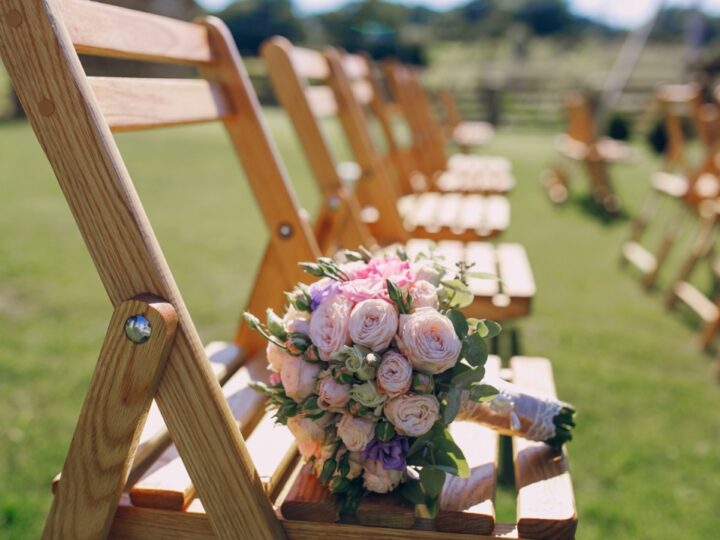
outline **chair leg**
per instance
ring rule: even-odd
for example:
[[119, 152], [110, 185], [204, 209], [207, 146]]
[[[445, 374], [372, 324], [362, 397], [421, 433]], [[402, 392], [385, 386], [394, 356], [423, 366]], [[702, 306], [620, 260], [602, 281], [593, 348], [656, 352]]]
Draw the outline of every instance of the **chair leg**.
[[[659, 201], [659, 195], [657, 191], [651, 190], [644, 200], [640, 210], [632, 222], [628, 242], [639, 242], [646, 230], [653, 216], [655, 215]], [[620, 259], [623, 264], [627, 262], [624, 257]]]
[[642, 284], [647, 290], [654, 286], [661, 268], [668, 257], [674, 243], [678, 235], [678, 231], [686, 217], [687, 211], [683, 206], [674, 217], [670, 221], [666, 227], [660, 246], [655, 255], [656, 263], [652, 271], [647, 273], [642, 280]]

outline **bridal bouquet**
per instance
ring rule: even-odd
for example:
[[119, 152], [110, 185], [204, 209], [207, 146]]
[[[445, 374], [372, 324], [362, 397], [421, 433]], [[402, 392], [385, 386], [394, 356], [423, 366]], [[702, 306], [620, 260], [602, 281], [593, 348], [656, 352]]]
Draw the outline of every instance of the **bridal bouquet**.
[[265, 393], [279, 423], [287, 425], [296, 438], [301, 455], [312, 464], [314, 473], [331, 492], [340, 495], [341, 510], [353, 511], [366, 492], [385, 493], [398, 489], [412, 503], [425, 505], [431, 514], [436, 512], [446, 473], [467, 477], [470, 471], [461, 449], [455, 444], [448, 427], [458, 414], [489, 425], [507, 434], [529, 435], [557, 446], [570, 439], [573, 412], [571, 406], [526, 395], [505, 381], [485, 381], [486, 341], [502, 331], [494, 321], [466, 318], [460, 310], [474, 300], [465, 282], [469, 276], [480, 277], [463, 263], [453, 272], [431, 254], [411, 262], [403, 252], [373, 256], [365, 250], [341, 254], [342, 262], [327, 258], [302, 265], [308, 274], [319, 279], [310, 285], [301, 284], [287, 294], [288, 306], [282, 318], [269, 309], [265, 325], [254, 315], [245, 313], [246, 322], [268, 340], [267, 357], [271, 372], [269, 384], [256, 384], [256, 389]]

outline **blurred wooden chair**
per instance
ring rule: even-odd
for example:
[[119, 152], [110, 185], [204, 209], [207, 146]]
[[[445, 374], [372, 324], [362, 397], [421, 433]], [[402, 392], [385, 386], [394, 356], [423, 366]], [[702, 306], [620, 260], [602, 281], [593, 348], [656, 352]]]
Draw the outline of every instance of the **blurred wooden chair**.
[[[288, 114], [304, 149], [319, 187], [331, 182], [339, 190], [343, 183], [337, 171], [338, 166], [321, 124], [327, 118], [337, 118], [340, 122], [361, 173], [355, 184], [355, 191], [363, 209], [363, 219], [381, 245], [403, 243], [411, 256], [433, 249], [433, 241], [438, 241], [437, 248], [451, 267], [461, 262], [474, 265], [473, 270], [498, 274], [502, 282], [470, 278], [470, 285], [477, 298], [467, 312], [505, 320], [528, 314], [535, 291], [534, 279], [526, 252], [520, 244], [501, 244], [497, 246], [476, 240], [497, 232], [500, 227], [486, 227], [481, 220], [499, 219], [492, 214], [494, 200], [477, 195], [467, 195], [427, 193], [408, 201], [407, 197], [400, 199], [386, 164], [373, 145], [361, 104], [370, 105], [373, 88], [366, 80], [367, 63], [360, 57], [346, 56], [343, 68], [343, 57], [333, 50], [326, 54], [294, 46], [285, 38], [277, 37], [264, 42], [262, 51], [276, 95]], [[439, 203], [435, 197], [446, 199]]]
[[494, 127], [488, 122], [463, 120], [453, 93], [448, 89], [441, 89], [438, 94], [439, 100], [442, 105], [444, 112], [444, 125], [446, 136], [449, 140], [457, 144], [463, 153], [468, 153], [474, 147], [483, 146], [489, 143], [494, 135]]
[[461, 191], [495, 193], [506, 193], [512, 190], [515, 184], [510, 162], [505, 158], [499, 156], [473, 155], [460, 153], [448, 157], [446, 153], [446, 130], [436, 118], [430, 98], [420, 82], [417, 71], [410, 67], [391, 60], [382, 62], [382, 70], [393, 100], [410, 130], [412, 135], [412, 149], [418, 169], [426, 179], [431, 189], [442, 191]]
[[[586, 172], [590, 185], [591, 196], [596, 204], [608, 214], [613, 215], [620, 211], [620, 202], [613, 188], [609, 172], [609, 166], [627, 160], [631, 154], [629, 147], [620, 141], [599, 135], [593, 119], [589, 103], [583, 94], [575, 91], [566, 95], [564, 103], [568, 121], [566, 132], [558, 136], [555, 141], [556, 149], [560, 155], [571, 161], [582, 165]], [[557, 165], [549, 169], [542, 180], [552, 201], [561, 204], [567, 199], [569, 175], [563, 166]]]
[[[261, 340], [240, 328], [234, 345], [217, 344], [204, 349], [111, 133], [221, 120], [242, 163], [271, 236], [247, 306], [254, 311], [282, 304], [282, 292], [302, 277], [296, 262], [316, 257], [320, 251], [296, 203], [263, 122], [258, 103], [228, 29], [215, 17], [189, 23], [84, 0], [1, 0], [0, 53], [31, 124], [63, 190], [114, 309], [110, 324], [61, 476], [54, 484], [55, 494], [42, 538], [249, 538], [268, 539], [328, 537], [366, 539], [369, 530], [356, 524], [306, 522], [282, 518], [277, 512], [303, 470], [295, 462], [294, 440], [286, 428], [275, 426], [262, 397], [247, 385], [268, 375]], [[518, 524], [495, 526], [492, 490], [496, 478], [497, 436], [468, 422], [465, 448], [478, 446], [489, 454], [468, 452], [477, 471], [471, 480], [451, 484], [461, 503], [441, 509], [451, 521], [474, 519], [489, 523], [489, 538], [499, 538], [515, 528], [521, 537], [570, 538], [574, 534], [577, 518], [565, 451], [558, 455], [545, 445], [515, 440], [518, 499]], [[77, 53], [196, 66], [200, 79], [141, 79], [86, 76]], [[516, 383], [534, 391], [554, 392], [550, 365], [545, 359], [515, 358], [510, 372]], [[376, 507], [369, 501], [361, 507], [360, 518], [385, 527], [372, 530], [376, 535], [409, 538], [437, 536], [423, 531], [397, 529], [397, 522], [381, 521], [390, 503]], [[477, 485], [487, 486], [480, 511], [470, 495]], [[334, 514], [331, 500], [324, 507], [325, 522]], [[442, 537], [452, 540], [463, 537], [449, 532]]]
[[[656, 98], [663, 112], [668, 143], [666, 148], [663, 169], [652, 176], [650, 190], [632, 224], [628, 240], [622, 245], [621, 264], [629, 263], [642, 273], [642, 285], [648, 288], [653, 286], [679, 235], [688, 221], [693, 225], [699, 223], [703, 201], [716, 199], [720, 194], [717, 158], [719, 148], [717, 142], [720, 135], [720, 114], [717, 104], [702, 104], [699, 89], [693, 85], [672, 85], [659, 88]], [[666, 221], [660, 242], [653, 252], [642, 244], [643, 237], [651, 225], [661, 219], [660, 206], [663, 200], [673, 201], [674, 208], [671, 215]], [[683, 123], [685, 117], [689, 118], [701, 141], [703, 157], [698, 166], [687, 154]], [[704, 235], [702, 225], [698, 230], [700, 237]]]

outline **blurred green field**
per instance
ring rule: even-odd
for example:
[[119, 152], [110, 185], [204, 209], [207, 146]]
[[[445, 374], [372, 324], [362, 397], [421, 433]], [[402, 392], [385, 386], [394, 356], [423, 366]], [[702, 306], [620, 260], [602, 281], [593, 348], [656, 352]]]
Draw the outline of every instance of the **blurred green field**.
[[[644, 294], [630, 272], [621, 272], [617, 265], [618, 246], [627, 232], [627, 221], [606, 225], [588, 214], [576, 200], [586, 191], [583, 177], [576, 175], [573, 199], [565, 208], [552, 208], [536, 182], [541, 169], [553, 159], [551, 132], [501, 131], [488, 151], [510, 157], [519, 183], [512, 195], [513, 221], [506, 239], [524, 243], [532, 260], [539, 290], [532, 317], [519, 325], [524, 353], [552, 358], [560, 395], [578, 406], [580, 424], [569, 452], [580, 518], [578, 539], [717, 538], [720, 522], [717, 504], [720, 493], [720, 390], [712, 377], [712, 362], [693, 347], [694, 330], [689, 318], [663, 311], [660, 293]], [[50, 481], [61, 467], [111, 310], [60, 190], [30, 129], [23, 122], [0, 126], [0, 426], [0, 539], [38, 538], [50, 500]], [[248, 188], [219, 126], [204, 126], [118, 136], [119, 144], [204, 341], [231, 339], [266, 237]], [[267, 110], [268, 120], [303, 205], [313, 213], [319, 200], [296, 140], [284, 116], [278, 110]], [[631, 213], [639, 204], [656, 161], [641, 148], [635, 163], [615, 169], [616, 181]], [[514, 519], [509, 488], [502, 489], [500, 519]], [[665, 273], [662, 286], [673, 273]]]

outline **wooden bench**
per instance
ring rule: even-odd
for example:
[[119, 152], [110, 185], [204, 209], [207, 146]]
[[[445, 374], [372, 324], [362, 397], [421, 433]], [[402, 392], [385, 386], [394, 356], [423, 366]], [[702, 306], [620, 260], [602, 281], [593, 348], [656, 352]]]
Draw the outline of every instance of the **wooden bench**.
[[[303, 277], [296, 262], [317, 257], [321, 251], [297, 204], [261, 116], [259, 105], [228, 29], [215, 17], [189, 23], [84, 0], [1, 0], [0, 53], [29, 120], [51, 164], [106, 289], [114, 310], [60, 479], [54, 483], [55, 493], [42, 538], [257, 538], [261, 539], [312, 538], [322, 534], [346, 538], [366, 538], [365, 529], [339, 524], [316, 526], [284, 519], [277, 512], [277, 500], [288, 492], [297, 457], [287, 429], [274, 425], [260, 396], [247, 383], [267, 377], [263, 342], [241, 324], [234, 344], [212, 344], [204, 349], [111, 133], [212, 121], [223, 122], [271, 235], [246, 307], [255, 312], [283, 305], [283, 292]], [[77, 53], [193, 65], [202, 79], [132, 79], [87, 77]], [[556, 485], [566, 472], [542, 467], [543, 475], [528, 477], [523, 484], [526, 493]], [[530, 379], [540, 380], [529, 368], [515, 369], [515, 382], [525, 371]], [[567, 493], [558, 493], [558, 502], [567, 505]], [[528, 527], [539, 516], [529, 512]]]
[[[565, 108], [568, 120], [566, 133], [559, 135], [555, 141], [555, 147], [559, 154], [570, 161], [581, 164], [585, 168], [590, 185], [591, 195], [595, 203], [608, 214], [613, 215], [620, 211], [620, 202], [612, 186], [608, 167], [615, 163], [626, 161], [631, 155], [629, 148], [622, 142], [606, 137], [599, 136], [592, 117], [592, 112], [585, 96], [579, 92], [571, 92], [565, 98]], [[569, 175], [563, 166], [557, 165], [546, 172], [542, 180], [552, 201], [560, 204], [567, 199]]]
[[[717, 156], [718, 149], [715, 143], [720, 135], [720, 110], [716, 104], [702, 104], [700, 90], [694, 85], [669, 85], [658, 89], [656, 100], [664, 115], [668, 143], [665, 153], [664, 169], [651, 176], [650, 190], [632, 223], [629, 238], [623, 245], [621, 253], [621, 264], [629, 263], [642, 274], [641, 282], [648, 289], [655, 284], [660, 271], [669, 256], [677, 238], [687, 222], [697, 224], [702, 201], [716, 199], [720, 194], [720, 183], [718, 179]], [[686, 143], [683, 126], [683, 118], [691, 118], [693, 126], [703, 143], [704, 156], [699, 165], [695, 165], [685, 152]], [[668, 201], [674, 207], [672, 214], [666, 221], [660, 242], [654, 250], [643, 245], [642, 240], [649, 227], [662, 219], [662, 203]]]

